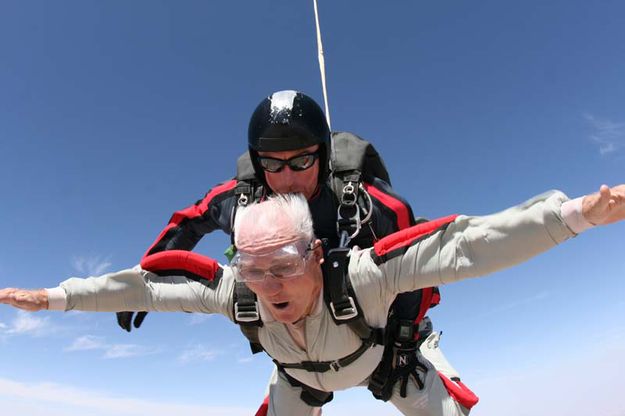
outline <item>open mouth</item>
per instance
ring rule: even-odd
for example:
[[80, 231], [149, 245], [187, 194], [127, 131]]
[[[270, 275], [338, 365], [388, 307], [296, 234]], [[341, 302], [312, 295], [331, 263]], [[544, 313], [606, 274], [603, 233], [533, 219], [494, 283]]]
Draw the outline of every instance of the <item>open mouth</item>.
[[289, 302], [283, 302], [279, 303], [273, 303], [272, 305], [277, 309], [282, 309], [286, 308], [289, 304]]

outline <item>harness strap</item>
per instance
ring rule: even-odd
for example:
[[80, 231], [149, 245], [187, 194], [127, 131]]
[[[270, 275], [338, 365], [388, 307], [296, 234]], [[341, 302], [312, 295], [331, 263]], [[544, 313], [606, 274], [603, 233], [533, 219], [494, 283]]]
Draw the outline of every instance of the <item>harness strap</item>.
[[281, 363], [274, 359], [274, 363], [279, 367], [287, 369], [302, 369], [311, 372], [324, 373], [330, 370], [337, 371], [341, 368], [349, 365], [352, 363], [365, 353], [368, 349], [377, 344], [378, 344], [383, 333], [383, 330], [378, 329], [373, 331], [372, 331], [370, 338], [362, 342], [361, 346], [354, 352], [348, 355], [333, 361], [305, 361], [298, 363]]
[[347, 274], [348, 258], [349, 248], [345, 247], [339, 247], [328, 251], [323, 265], [324, 291], [324, 299], [330, 310], [334, 321], [337, 325], [348, 324], [351, 329], [364, 341], [370, 341], [375, 334], [376, 343], [383, 344], [383, 335], [378, 337], [374, 332], [383, 330], [374, 330], [367, 324], [356, 298]]
[[248, 339], [252, 353], [257, 353], [263, 351], [258, 334], [259, 327], [263, 326], [258, 307], [258, 303], [255, 295], [243, 282], [235, 282], [233, 306], [234, 310], [233, 314], [235, 323], [237, 323], [244, 336]]
[[300, 394], [300, 398], [307, 404], [314, 407], [320, 407], [329, 402], [333, 399], [333, 392], [329, 392], [318, 390], [303, 383], [288, 374], [283, 368], [278, 365], [278, 369], [285, 377], [291, 386], [295, 387], [299, 387], [302, 389], [302, 393]]
[[[350, 249], [346, 247], [339, 247], [328, 251], [323, 265], [325, 265], [324, 284], [325, 291], [329, 298], [328, 303], [334, 319], [339, 324], [347, 322], [359, 316], [359, 310], [354, 299], [349, 292], [347, 287], [348, 281], [346, 274], [348, 263], [347, 255]], [[365, 335], [363, 338], [367, 338], [368, 334]]]

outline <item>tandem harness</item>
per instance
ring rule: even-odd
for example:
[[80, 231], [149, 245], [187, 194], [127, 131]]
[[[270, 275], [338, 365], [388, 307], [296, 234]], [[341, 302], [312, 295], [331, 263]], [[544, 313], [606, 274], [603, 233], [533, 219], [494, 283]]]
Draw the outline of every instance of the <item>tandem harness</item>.
[[[282, 363], [274, 359], [275, 364], [284, 375], [291, 385], [302, 388], [301, 400], [310, 405], [318, 407], [330, 401], [333, 396], [332, 392], [323, 392], [306, 385], [300, 382], [286, 373], [285, 369], [299, 369], [311, 372], [323, 373], [329, 371], [338, 371], [352, 363], [360, 357], [369, 349], [375, 345], [383, 345], [385, 340], [384, 329], [378, 328], [372, 328], [368, 326], [361, 311], [346, 273], [347, 269], [347, 254], [349, 250], [345, 246], [325, 251], [325, 260], [322, 265], [324, 285], [324, 300], [334, 320], [337, 325], [347, 324], [361, 339], [361, 346], [350, 354], [331, 361], [305, 361], [297, 363]], [[236, 281], [234, 296], [234, 312], [235, 322], [239, 324], [242, 332], [248, 339], [253, 353], [263, 351], [258, 335], [259, 328], [263, 325], [261, 320], [257, 301], [253, 293], [242, 283]]]
[[[396, 302], [391, 309], [386, 328], [372, 328], [367, 324], [353, 291], [347, 274], [349, 242], [360, 233], [361, 227], [370, 221], [373, 209], [371, 197], [363, 185], [363, 179], [374, 177], [381, 179], [390, 184], [390, 179], [382, 159], [371, 144], [351, 133], [332, 133], [331, 176], [330, 185], [338, 201], [336, 226], [340, 244], [335, 248], [324, 247], [325, 260], [322, 266], [324, 283], [324, 300], [336, 325], [348, 325], [362, 340], [361, 346], [351, 354], [331, 361], [319, 362], [282, 363], [274, 361], [291, 385], [302, 388], [301, 400], [312, 406], [320, 406], [332, 400], [334, 394], [317, 390], [298, 381], [286, 373], [285, 369], [301, 369], [311, 372], [337, 371], [353, 362], [374, 345], [385, 345], [382, 361], [371, 375], [368, 387], [376, 398], [386, 401], [390, 399], [394, 384], [401, 380], [400, 393], [405, 398], [407, 380], [412, 377], [420, 389], [424, 386], [420, 376], [428, 370], [417, 358], [419, 345], [433, 331], [429, 319], [423, 319], [428, 308], [438, 304], [438, 288], [430, 288], [415, 292], [406, 305], [398, 307]], [[242, 332], [249, 341], [253, 354], [263, 351], [258, 335], [258, 330], [262, 325], [256, 297], [242, 282], [236, 282], [234, 294], [234, 317]], [[237, 167], [238, 171], [235, 192], [239, 206], [244, 206], [253, 201], [263, 199], [265, 191], [255, 178], [249, 154], [245, 153], [239, 159]], [[232, 222], [236, 213], [236, 207], [232, 215]]]

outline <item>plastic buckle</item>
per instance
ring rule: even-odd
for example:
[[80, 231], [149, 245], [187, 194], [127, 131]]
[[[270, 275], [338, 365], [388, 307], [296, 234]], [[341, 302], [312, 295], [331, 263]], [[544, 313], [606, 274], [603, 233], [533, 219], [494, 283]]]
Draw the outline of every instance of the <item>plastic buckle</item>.
[[258, 302], [254, 302], [253, 310], [249, 305], [245, 305], [240, 309], [237, 301], [234, 306], [234, 310], [235, 320], [238, 322], [250, 322], [259, 321], [260, 317], [258, 309]]
[[338, 314], [336, 308], [335, 310], [334, 302], [330, 302], [330, 307], [335, 319], [340, 320], [348, 320], [353, 318], [358, 315], [358, 311], [356, 307], [355, 303], [352, 297], [348, 297], [349, 305], [348, 307], [344, 307], [340, 308], [340, 315]]
[[415, 331], [414, 330], [414, 322], [410, 320], [400, 320], [398, 323], [396, 335], [396, 341], [404, 343], [405, 342], [410, 342], [414, 340]]

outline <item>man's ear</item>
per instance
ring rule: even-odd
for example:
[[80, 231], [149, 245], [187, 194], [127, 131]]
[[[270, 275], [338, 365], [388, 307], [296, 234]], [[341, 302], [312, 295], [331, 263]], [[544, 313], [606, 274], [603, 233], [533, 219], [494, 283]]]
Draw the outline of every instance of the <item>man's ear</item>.
[[317, 239], [316, 239], [313, 244], [314, 248], [313, 250], [315, 262], [318, 262], [318, 264], [323, 264], [324, 260], [324, 255], [321, 240]]

